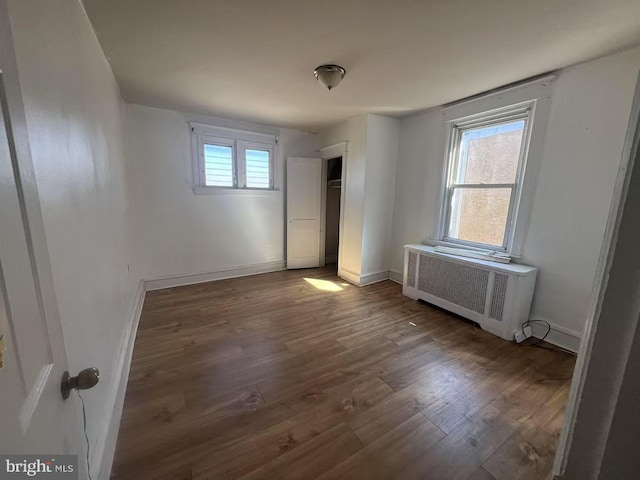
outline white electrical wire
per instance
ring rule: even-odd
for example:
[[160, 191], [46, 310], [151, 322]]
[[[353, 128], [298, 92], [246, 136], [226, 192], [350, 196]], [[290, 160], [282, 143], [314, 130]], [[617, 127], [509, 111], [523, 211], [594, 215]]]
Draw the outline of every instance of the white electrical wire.
[[90, 446], [87, 431], [87, 427], [86, 410], [84, 400], [79, 391], [80, 390], [76, 390], [77, 394], [81, 401], [82, 405], [83, 423], [83, 427], [84, 435], [86, 443], [86, 454], [87, 472], [89, 480], [92, 480], [91, 473], [91, 467], [89, 462], [90, 454]]

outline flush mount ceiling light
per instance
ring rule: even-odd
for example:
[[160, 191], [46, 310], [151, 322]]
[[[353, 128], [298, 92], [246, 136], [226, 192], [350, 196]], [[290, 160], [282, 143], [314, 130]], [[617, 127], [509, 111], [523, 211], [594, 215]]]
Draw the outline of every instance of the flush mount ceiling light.
[[345, 69], [342, 66], [329, 64], [319, 66], [315, 69], [314, 74], [319, 83], [325, 87], [329, 90], [336, 87], [342, 80], [346, 73]]

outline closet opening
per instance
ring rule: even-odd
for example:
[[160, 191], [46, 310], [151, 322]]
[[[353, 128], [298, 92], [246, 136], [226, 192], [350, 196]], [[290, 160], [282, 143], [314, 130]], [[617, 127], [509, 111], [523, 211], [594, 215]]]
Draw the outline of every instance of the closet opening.
[[337, 270], [340, 235], [340, 221], [342, 178], [342, 156], [326, 159], [326, 180], [324, 184], [326, 204], [324, 221], [325, 225], [324, 232], [324, 253], [325, 265], [332, 266]]

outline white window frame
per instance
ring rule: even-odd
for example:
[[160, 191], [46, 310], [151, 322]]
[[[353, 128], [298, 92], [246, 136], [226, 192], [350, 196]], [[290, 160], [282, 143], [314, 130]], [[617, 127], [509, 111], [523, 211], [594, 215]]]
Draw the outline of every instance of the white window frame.
[[[199, 194], [272, 194], [280, 191], [276, 182], [276, 148], [278, 141], [275, 134], [248, 131], [216, 126], [194, 123], [190, 123], [192, 142], [193, 192]], [[204, 153], [205, 144], [232, 147], [233, 186], [215, 186], [206, 184]], [[246, 188], [246, 149], [264, 150], [269, 152], [269, 188]]]
[[[237, 188], [238, 182], [238, 178], [236, 164], [236, 151], [235, 141], [231, 139], [216, 137], [201, 135], [197, 135], [197, 146], [198, 150], [197, 155], [199, 156], [197, 168], [198, 184], [199, 186], [209, 188], [217, 188], [228, 189]], [[206, 185], [206, 177], [204, 155], [205, 145], [213, 145], [226, 147], [230, 147], [232, 152], [232, 165], [233, 177], [232, 186], [210, 185]]]
[[[491, 111], [455, 119], [448, 122], [448, 134], [445, 173], [442, 192], [440, 219], [437, 238], [439, 243], [479, 249], [512, 253], [514, 244], [516, 222], [521, 200], [532, 129], [536, 100], [525, 102]], [[455, 182], [458, 171], [458, 155], [462, 134], [467, 131], [524, 119], [525, 123], [515, 182], [511, 184], [459, 184]], [[469, 241], [448, 236], [448, 231], [452, 210], [452, 200], [455, 190], [461, 188], [511, 188], [511, 197], [502, 246]]]
[[[237, 147], [236, 154], [238, 158], [237, 167], [239, 178], [242, 179], [239, 188], [261, 190], [261, 191], [272, 190], [274, 189], [274, 145], [262, 143], [241, 141], [236, 142]], [[269, 180], [270, 188], [265, 188], [247, 187], [246, 170], [246, 149], [252, 150], [267, 151], [269, 152]]]

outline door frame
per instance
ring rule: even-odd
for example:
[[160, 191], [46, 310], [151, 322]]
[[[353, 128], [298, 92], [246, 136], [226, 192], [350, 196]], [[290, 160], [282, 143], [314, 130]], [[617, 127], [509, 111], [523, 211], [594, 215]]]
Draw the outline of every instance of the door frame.
[[326, 217], [326, 208], [327, 180], [328, 172], [327, 170], [328, 160], [338, 157], [342, 157], [341, 189], [339, 223], [339, 244], [337, 264], [338, 264], [338, 276], [341, 276], [341, 270], [343, 251], [343, 242], [344, 222], [346, 203], [347, 160], [348, 150], [348, 141], [343, 141], [338, 143], [323, 147], [317, 150], [320, 154], [322, 161], [322, 169], [321, 182], [322, 180], [321, 196], [320, 243], [320, 266], [325, 267]]
[[[638, 320], [629, 314], [634, 310], [627, 305], [617, 304], [615, 313], [607, 302], [613, 296], [607, 287], [627, 273], [619, 266], [630, 262], [616, 262], [617, 249], [629, 240], [619, 236], [621, 224], [630, 221], [632, 216], [629, 191], [632, 177], [640, 176], [638, 162], [640, 158], [640, 76], [636, 86], [615, 187], [597, 268], [586, 325], [577, 358], [563, 426], [557, 448], [553, 472], [559, 479], [566, 473], [583, 478], [594, 478], [600, 469], [611, 429], [616, 406], [623, 382]], [[619, 319], [616, 323], [601, 321], [603, 316], [617, 315]], [[594, 344], [602, 346], [604, 342], [612, 347], [610, 352], [595, 348]], [[636, 292], [640, 291], [639, 286], [633, 286]], [[631, 303], [634, 299], [630, 296], [626, 299]]]

